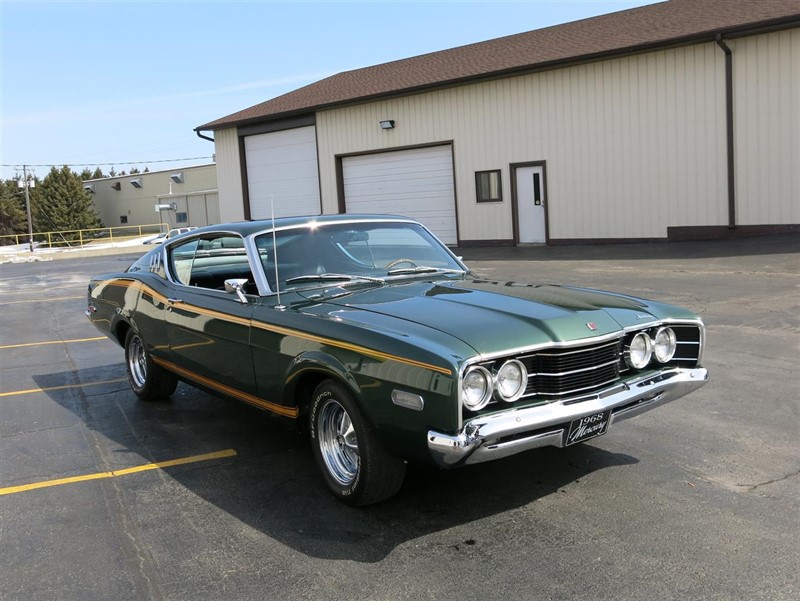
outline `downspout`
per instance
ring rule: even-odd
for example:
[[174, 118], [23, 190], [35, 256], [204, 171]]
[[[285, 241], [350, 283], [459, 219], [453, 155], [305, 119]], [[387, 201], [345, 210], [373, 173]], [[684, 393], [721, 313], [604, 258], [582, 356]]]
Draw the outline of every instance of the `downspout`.
[[726, 120], [727, 154], [727, 176], [728, 198], [728, 229], [735, 229], [736, 225], [735, 171], [734, 154], [734, 125], [733, 102], [733, 74], [732, 51], [725, 43], [721, 34], [717, 34], [716, 42], [725, 54]]
[[211, 142], [215, 142], [216, 141], [212, 138], [207, 136], [201, 133], [201, 131], [197, 129], [195, 129], [196, 135], [201, 138], [207, 140]]

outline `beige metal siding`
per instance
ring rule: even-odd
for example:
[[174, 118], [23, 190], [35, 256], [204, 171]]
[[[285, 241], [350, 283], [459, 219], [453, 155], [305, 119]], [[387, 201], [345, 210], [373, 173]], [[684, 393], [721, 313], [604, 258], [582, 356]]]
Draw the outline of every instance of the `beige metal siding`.
[[[167, 170], [150, 172], [93, 180], [89, 180], [95, 187], [93, 202], [105, 226], [119, 226], [122, 216], [127, 216], [127, 225], [146, 225], [157, 224], [162, 220], [175, 219], [165, 213], [159, 214], [153, 209], [156, 203], [170, 203], [173, 197], [183, 197], [189, 193], [216, 189], [216, 166], [212, 164], [190, 167], [180, 167]], [[170, 176], [178, 173], [183, 173], [183, 183], [175, 183]], [[140, 180], [142, 186], [137, 188], [130, 184], [131, 180]], [[115, 184], [119, 184], [120, 190], [114, 189]]]
[[[337, 212], [335, 155], [453, 140], [460, 240], [512, 239], [513, 235], [509, 164], [546, 160], [547, 173], [549, 234], [551, 238], [639, 238], [665, 237], [668, 225], [723, 225], [727, 223], [725, 135], [724, 55], [715, 44], [703, 44], [427, 93], [414, 96], [320, 112], [317, 117], [324, 212]], [[502, 168], [503, 203], [476, 203], [474, 171]], [[381, 130], [377, 123], [384, 118], [396, 120], [395, 130]]]
[[219, 219], [223, 222], [244, 220], [244, 212], [241, 163], [239, 153], [238, 133], [236, 128], [214, 131], [216, 161], [217, 165], [217, 187], [221, 201], [219, 208]]
[[771, 34], [739, 39], [729, 42], [733, 54], [734, 76], [734, 110], [736, 127], [735, 138], [737, 213], [737, 223], [743, 225], [800, 224], [800, 28]]

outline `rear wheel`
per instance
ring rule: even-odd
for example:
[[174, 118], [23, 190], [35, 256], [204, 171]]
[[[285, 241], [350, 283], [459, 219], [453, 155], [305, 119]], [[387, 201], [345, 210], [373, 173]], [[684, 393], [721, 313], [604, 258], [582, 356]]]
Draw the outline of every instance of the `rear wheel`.
[[125, 344], [125, 356], [128, 380], [134, 392], [140, 399], [148, 401], [167, 398], [175, 391], [177, 384], [177, 377], [172, 373], [162, 368], [154, 363], [141, 336], [131, 328], [126, 335]]
[[350, 505], [359, 506], [373, 504], [391, 497], [400, 489], [405, 475], [406, 465], [403, 461], [387, 453], [378, 439], [377, 435], [347, 391], [335, 382], [328, 380], [320, 384], [313, 394], [310, 415], [310, 430], [314, 456], [328, 486], [337, 498]]

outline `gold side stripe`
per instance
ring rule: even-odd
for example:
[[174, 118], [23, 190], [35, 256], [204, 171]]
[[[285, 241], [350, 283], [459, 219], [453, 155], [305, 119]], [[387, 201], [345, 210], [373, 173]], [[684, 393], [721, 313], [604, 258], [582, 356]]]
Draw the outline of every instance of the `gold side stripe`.
[[187, 457], [134, 467], [111, 471], [37, 482], [28, 484], [0, 488], [0, 496], [18, 493], [43, 488], [92, 480], [103, 479], [123, 476], [146, 471], [171, 467], [205, 461], [236, 456], [237, 452], [233, 448], [223, 451]]
[[451, 375], [451, 370], [430, 364], [386, 353], [358, 345], [335, 340], [310, 334], [303, 332], [261, 322], [253, 322], [253, 327], [276, 333], [300, 338], [352, 351], [379, 359], [390, 360], [426, 369], [447, 375]]
[[291, 418], [297, 418], [299, 414], [299, 409], [295, 407], [287, 407], [266, 401], [250, 394], [228, 386], [206, 377], [185, 369], [163, 359], [152, 356], [153, 361], [167, 369], [203, 385], [260, 408]]
[[[448, 376], [453, 375], [450, 369], [383, 352], [366, 347], [306, 333], [301, 331], [274, 325], [263, 322], [236, 317], [216, 311], [181, 302], [177, 308], [216, 318], [225, 321], [241, 325], [250, 326], [266, 331], [316, 342], [370, 356], [377, 359], [393, 361], [436, 372]], [[168, 302], [165, 297], [141, 282], [117, 280], [109, 285], [132, 286], [157, 298], [163, 302]]]

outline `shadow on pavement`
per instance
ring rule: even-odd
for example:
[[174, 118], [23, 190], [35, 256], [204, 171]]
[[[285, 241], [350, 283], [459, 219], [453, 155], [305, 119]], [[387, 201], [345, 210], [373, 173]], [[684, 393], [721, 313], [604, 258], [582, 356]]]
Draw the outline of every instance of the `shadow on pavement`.
[[[79, 417], [93, 434], [98, 461], [117, 469], [233, 448], [238, 453], [231, 458], [164, 469], [165, 473], [183, 488], [267, 536], [311, 557], [377, 563], [405, 542], [467, 524], [537, 501], [577, 482], [586, 475], [608, 467], [636, 464], [638, 460], [627, 455], [611, 453], [587, 444], [562, 449], [546, 448], [488, 463], [442, 471], [422, 466], [411, 466], [404, 487], [396, 497], [373, 507], [354, 509], [341, 504], [329, 494], [316, 470], [308, 441], [278, 419], [236, 402], [223, 400], [181, 384], [171, 400], [147, 403], [138, 400], [124, 383], [48, 391], [50, 398]], [[153, 478], [126, 476], [118, 482], [136, 519], [158, 524], [159, 536], [180, 538], [184, 514], [175, 510], [175, 486], [167, 495]], [[36, 386], [47, 388], [67, 381], [98, 382], [121, 377], [122, 365], [36, 376]], [[455, 549], [476, 544], [471, 538], [446, 542]], [[192, 522], [213, 519], [214, 512], [188, 516]]]

